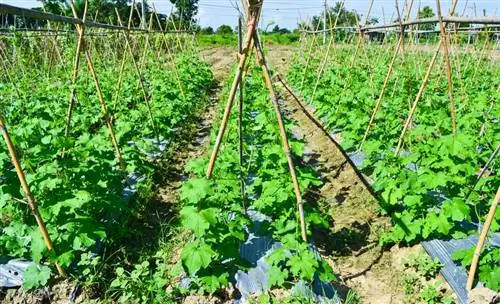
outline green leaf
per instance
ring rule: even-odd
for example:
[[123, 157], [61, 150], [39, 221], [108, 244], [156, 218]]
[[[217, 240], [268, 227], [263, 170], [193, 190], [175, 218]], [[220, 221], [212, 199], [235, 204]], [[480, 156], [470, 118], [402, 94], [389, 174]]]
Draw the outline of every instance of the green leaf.
[[289, 273], [287, 269], [282, 270], [277, 266], [273, 266], [269, 269], [268, 276], [268, 281], [269, 287], [280, 286], [282, 286], [285, 282], [289, 275]]
[[211, 220], [216, 220], [212, 216], [211, 211], [205, 212], [205, 216], [202, 215], [202, 213], [198, 213], [196, 207], [188, 206], [183, 208], [180, 212], [182, 225], [187, 228], [191, 230], [197, 237], [202, 237], [207, 229], [210, 227], [210, 222], [205, 218], [207, 217]]
[[181, 190], [181, 199], [186, 201], [192, 204], [198, 204], [202, 200], [206, 198], [211, 192], [212, 185], [209, 180], [202, 178], [204, 179], [192, 179], [184, 184]]
[[31, 251], [32, 257], [35, 263], [39, 263], [41, 260], [43, 256], [43, 252], [46, 250], [46, 246], [44, 242], [43, 238], [39, 229], [35, 228], [30, 234], [31, 240]]
[[23, 289], [30, 290], [44, 286], [48, 283], [51, 275], [51, 271], [49, 267], [45, 266], [39, 266], [34, 263], [27, 268], [23, 275]]
[[186, 268], [189, 275], [193, 275], [202, 268], [206, 268], [210, 264], [215, 253], [210, 247], [209, 245], [202, 243], [200, 244], [197, 242], [185, 246], [182, 251], [181, 258], [183, 264]]
[[290, 270], [292, 274], [301, 278], [305, 280], [312, 280], [315, 272], [318, 267], [318, 262], [314, 256], [313, 253], [308, 250], [307, 251], [303, 251], [292, 256], [286, 264], [290, 267]]

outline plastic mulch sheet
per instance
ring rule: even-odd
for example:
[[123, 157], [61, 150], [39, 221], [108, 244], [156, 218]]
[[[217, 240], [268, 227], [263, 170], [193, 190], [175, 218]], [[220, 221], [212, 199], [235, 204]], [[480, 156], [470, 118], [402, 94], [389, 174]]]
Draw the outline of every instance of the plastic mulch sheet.
[[[468, 304], [468, 292], [466, 288], [466, 284], [468, 275], [460, 265], [453, 261], [452, 254], [457, 251], [472, 248], [476, 246], [478, 239], [478, 235], [470, 235], [467, 239], [447, 240], [434, 240], [423, 242], [422, 245], [429, 255], [433, 258], [438, 258], [439, 260], [444, 266], [441, 271], [441, 273], [450, 286], [455, 292], [460, 303], [463, 304]], [[493, 233], [488, 239], [490, 244], [496, 247], [500, 246], [500, 233]]]

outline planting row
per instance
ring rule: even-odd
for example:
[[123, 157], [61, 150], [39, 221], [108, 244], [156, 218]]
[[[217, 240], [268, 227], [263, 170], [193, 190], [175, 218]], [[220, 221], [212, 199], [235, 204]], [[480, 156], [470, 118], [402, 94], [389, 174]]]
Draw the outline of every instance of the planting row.
[[[456, 135], [452, 131], [452, 120], [445, 68], [440, 63], [436, 65], [405, 136], [400, 153], [396, 153], [396, 148], [411, 106], [415, 100], [432, 55], [426, 51], [413, 52], [397, 58], [383, 96], [380, 96], [393, 54], [386, 46], [370, 46], [366, 45], [354, 59], [352, 49], [340, 47], [332, 50], [333, 55], [323, 62], [323, 54], [313, 54], [311, 58], [295, 60], [287, 78], [315, 110], [315, 113], [339, 140], [344, 149], [356, 158], [363, 160], [359, 168], [374, 180], [373, 188], [379, 194], [381, 211], [391, 216], [393, 221], [393, 230], [381, 238], [383, 243], [402, 242], [412, 244], [429, 238], [460, 238], [476, 232], [477, 224], [483, 222], [500, 182], [498, 175], [498, 161], [493, 162], [476, 185], [478, 173], [492, 155], [500, 143], [500, 107], [497, 102], [500, 97], [498, 71], [498, 61], [492, 61], [486, 56], [487, 52], [454, 52], [452, 59], [455, 110], [456, 114]], [[479, 277], [490, 288], [498, 290], [499, 248], [487, 247], [480, 264]], [[381, 103], [365, 142], [361, 145], [376, 103], [381, 97]], [[457, 254], [464, 264], [470, 263], [472, 251]], [[500, 213], [498, 210], [492, 225], [492, 231], [499, 231]], [[327, 65], [318, 80], [318, 72], [325, 61]], [[436, 62], [441, 63], [441, 55]]]
[[[28, 258], [37, 263], [57, 262], [64, 268], [74, 270], [83, 253], [99, 251], [110, 232], [125, 235], [129, 233], [121, 227], [131, 212], [131, 199], [134, 193], [147, 196], [151, 191], [153, 175], [175, 148], [183, 126], [194, 120], [207, 103], [206, 93], [214, 80], [210, 69], [198, 56], [185, 52], [177, 56], [167, 56], [164, 49], [157, 54], [152, 51], [145, 56], [143, 80], [148, 102], [146, 102], [130, 57], [126, 61], [120, 92], [116, 91], [122, 58], [94, 51], [93, 61], [107, 110], [104, 116], [96, 91], [96, 86], [84, 59], [81, 59], [79, 78], [76, 85], [72, 85], [72, 63], [74, 56], [74, 40], [68, 42], [68, 48], [61, 48], [62, 58], [58, 63], [30, 65], [29, 61], [45, 63], [44, 56], [23, 52], [22, 46], [29, 46], [29, 42], [11, 42], [19, 47], [5, 60], [9, 73], [3, 74], [0, 86], [0, 108], [26, 174], [27, 180], [54, 243], [55, 255], [47, 252], [40, 232], [27, 206], [22, 203], [24, 195], [4, 144], [0, 148], [0, 257]], [[50, 273], [50, 268], [32, 266], [25, 277], [25, 287], [32, 287], [46, 283]], [[65, 136], [68, 103], [71, 89], [76, 89], [69, 135]], [[122, 153], [124, 166], [120, 168], [110, 135], [109, 120], [116, 135], [117, 145]], [[45, 57], [55, 56], [54, 52], [46, 51]]]

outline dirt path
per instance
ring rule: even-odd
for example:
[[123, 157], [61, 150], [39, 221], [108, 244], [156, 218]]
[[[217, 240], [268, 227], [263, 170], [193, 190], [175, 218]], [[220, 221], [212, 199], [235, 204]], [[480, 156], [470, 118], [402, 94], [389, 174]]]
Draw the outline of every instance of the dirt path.
[[378, 203], [339, 148], [321, 128], [313, 122], [304, 110], [312, 114], [310, 107], [303, 108], [286, 90], [282, 90], [284, 99], [283, 106], [288, 115], [297, 125], [293, 130], [294, 135], [305, 140], [308, 151], [307, 160], [322, 176], [324, 183], [318, 194], [317, 202], [320, 209], [331, 216], [334, 220], [334, 226], [328, 231], [318, 231], [315, 235], [315, 241], [325, 259], [329, 261], [335, 271], [339, 276], [339, 281], [336, 285], [342, 297], [346, 296], [348, 291], [352, 289], [359, 295], [364, 303], [403, 303], [404, 295], [399, 279], [402, 274], [402, 260], [412, 251], [418, 250], [418, 248], [403, 248], [395, 247], [389, 251], [383, 251], [378, 244], [379, 235], [390, 227], [390, 220], [378, 215]]
[[[216, 79], [222, 81], [229, 77], [231, 71], [231, 67], [237, 62], [237, 48], [224, 46], [225, 47], [207, 48], [201, 50], [201, 54], [205, 61], [211, 65]], [[275, 70], [276, 68], [280, 73], [287, 69], [292, 57], [294, 50], [294, 46], [270, 45], [263, 47], [266, 54], [266, 58], [269, 63], [271, 69]]]
[[[412, 251], [417, 251], [419, 248], [403, 248], [395, 247], [389, 251], [383, 251], [378, 245], [379, 234], [389, 228], [390, 220], [378, 215], [378, 203], [340, 150], [331, 141], [325, 133], [308, 118], [291, 96], [282, 90], [285, 101], [283, 105], [284, 114], [297, 123], [292, 133], [306, 141], [308, 150], [304, 160], [313, 166], [322, 176], [324, 183], [313, 203], [317, 203], [323, 212], [330, 214], [335, 222], [331, 230], [317, 232], [316, 243], [325, 259], [329, 261], [339, 277], [339, 282], [336, 286], [343, 299], [351, 289], [360, 295], [363, 303], [385, 304], [390, 303], [402, 303], [404, 296], [399, 279], [402, 275], [401, 261]], [[231, 68], [237, 59], [235, 47], [221, 47], [201, 50], [201, 54], [207, 62], [212, 65], [215, 76], [220, 82], [230, 76]], [[294, 52], [294, 47], [273, 45], [266, 48], [266, 58], [271, 69], [276, 73], [286, 73]]]

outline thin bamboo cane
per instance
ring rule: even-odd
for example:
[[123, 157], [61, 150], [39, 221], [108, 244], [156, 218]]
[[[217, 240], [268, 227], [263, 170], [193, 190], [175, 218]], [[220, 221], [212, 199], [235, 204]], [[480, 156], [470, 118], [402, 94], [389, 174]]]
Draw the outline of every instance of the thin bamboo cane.
[[472, 289], [477, 268], [481, 252], [483, 247], [493, 219], [494, 219], [499, 200], [500, 200], [500, 187], [499, 187], [496, 194], [488, 214], [485, 222], [482, 228], [480, 236], [472, 258], [472, 261], [466, 286], [469, 291]]
[[[143, 53], [140, 62], [139, 66], [139, 70], [140, 70], [142, 74], [143, 69], [144, 71], [146, 59], [149, 51], [152, 47], [150, 42], [152, 30], [153, 22], [153, 14], [151, 14], [150, 17], [148, 28], [149, 30], [146, 36], [146, 39]], [[137, 83], [137, 87], [141, 86], [140, 85], [140, 78]]]
[[274, 88], [271, 78], [271, 74], [264, 55], [259, 38], [256, 32], [253, 33], [253, 38], [258, 60], [262, 69], [271, 98], [278, 122], [280, 130], [280, 134], [283, 147], [288, 162], [290, 174], [291, 176], [297, 203], [301, 229], [301, 235], [304, 242], [307, 242], [307, 231], [303, 206], [303, 201], [294, 164], [290, 147], [288, 141], [285, 127], [278, 102], [278, 96]]
[[250, 7], [250, 18], [247, 27], [247, 31], [245, 41], [243, 45], [242, 55], [240, 57], [237, 71], [231, 88], [221, 124], [211, 156], [206, 174], [207, 179], [211, 177], [220, 147], [229, 119], [230, 114], [234, 100], [244, 69], [249, 53], [250, 46], [252, 41], [252, 34], [255, 30], [257, 26], [257, 22], [259, 18], [260, 10], [252, 5]]
[[[124, 47], [123, 50], [121, 61], [120, 69], [116, 86], [115, 91], [115, 93], [113, 101], [113, 111], [115, 111], [117, 106], [123, 80], [124, 72], [125, 71], [126, 59], [128, 53], [127, 51], [127, 47]], [[132, 23], [133, 9], [135, 2], [135, 0], [133, 0], [129, 13], [128, 26], [129, 29]]]
[[[85, 29], [83, 27], [82, 30], [78, 35], [78, 40], [73, 67], [73, 71], [71, 83], [72, 85], [68, 105], [66, 117], [65, 134], [66, 138], [70, 133], [71, 124], [72, 112], [76, 99], [76, 84], [78, 79], [80, 58], [80, 54], [82, 50], [83, 45], [84, 33]], [[87, 21], [86, 20], [87, 14], [87, 0], [85, 4], [83, 16], [83, 22]]]
[[456, 135], [456, 113], [454, 100], [453, 89], [452, 76], [452, 72], [450, 60], [449, 55], [449, 48], [444, 25], [442, 20], [441, 7], [440, 0], [436, 0], [437, 11], [440, 27], [441, 33], [441, 37], [445, 62], [447, 73], [447, 78], [448, 90], [450, 102], [450, 110], [452, 118], [452, 129], [453, 139]]
[[500, 151], [500, 144], [499, 144], [494, 151], [488, 160], [478, 174], [473, 185], [467, 193], [465, 197], [464, 201], [468, 201], [469, 198], [471, 194], [472, 194], [476, 187], [479, 182], [488, 169], [490, 165], [499, 153]]
[[13, 80], [5, 61], [6, 56], [5, 56], [3, 51], [1, 47], [0, 49], [0, 59], [1, 65], [4, 71], [4, 73], [3, 73], [6, 77], [9, 83], [11, 84], [15, 91], [18, 98], [22, 98], [22, 96], [17, 86]]
[[[54, 248], [53, 243], [47, 229], [44, 221], [42, 217], [39, 212], [38, 207], [34, 198], [31, 192], [28, 184], [23, 170], [18, 157], [16, 151], [15, 147], [11, 140], [9, 133], [5, 124], [4, 118], [0, 110], [0, 131], [6, 143], [7, 147], [11, 160], [11, 161], [14, 166], [19, 180], [26, 197], [28, 205], [36, 221], [41, 233], [46, 246], [49, 251], [55, 252]], [[55, 264], [59, 274], [63, 277], [67, 276], [63, 268], [56, 262]]]
[[[178, 44], [179, 50], [180, 51], [182, 52], [185, 49], [183, 49], [181, 41], [179, 35], [180, 37], [180, 33], [178, 31], [177, 33], [177, 28], [174, 20], [173, 19], [173, 14], [170, 14], [169, 19], [172, 19], [172, 21], [171, 23], [174, 28], [175, 34], [176, 39]], [[168, 29], [167, 24], [168, 26], [168, 21], [167, 19], [167, 23], [165, 28]]]
[[[308, 52], [308, 53], [305, 58], [306, 58], [306, 63], [302, 77], [301, 83], [300, 86], [300, 91], [302, 91], [307, 73], [309, 68], [310, 62], [312, 58], [312, 53], [314, 45], [314, 40], [316, 39], [316, 35], [314, 32], [311, 42]], [[316, 32], [318, 30], [319, 26], [319, 21], [318, 24], [316, 28]]]
[[[401, 49], [403, 53], [404, 43], [404, 37], [405, 36], [401, 35], [398, 40], [397, 44], [395, 48], [393, 56], [390, 63], [388, 71], [384, 80], [384, 84], [383, 85], [376, 104], [372, 112], [369, 123], [366, 130], [362, 140], [358, 148], [360, 151], [362, 147], [367, 138], [376, 115], [378, 112], [385, 93], [386, 88], [389, 80], [392, 73], [396, 58], [400, 49]], [[412, 0], [409, 7], [406, 12], [405, 21], [409, 20], [412, 6], [413, 6], [413, 0]], [[398, 7], [397, 10], [399, 18], [401, 20]]]
[[[442, 41], [441, 39], [436, 48], [433, 56], [429, 65], [425, 76], [414, 101], [410, 110], [407, 118], [402, 132], [399, 138], [397, 147], [395, 151], [395, 155], [398, 156], [402, 147], [406, 133], [407, 132], [412, 120], [418, 104], [421, 98], [426, 86], [438, 55], [442, 45]], [[450, 10], [450, 15], [453, 15], [457, 5], [458, 0], [454, 0], [454, 1]]]
[[[129, 51], [132, 62], [138, 78], [139, 78], [141, 90], [143, 95], [144, 101], [145, 101], [151, 123], [152, 129], [153, 127], [153, 132], [156, 138], [158, 143], [160, 142], [158, 131], [155, 121], [154, 116], [151, 109], [150, 101], [150, 97], [146, 91], [145, 84], [144, 86], [143, 76], [140, 71], [132, 49], [131, 45], [129, 41], [129, 31], [123, 33], [125, 41], [126, 47]], [[122, 27], [122, 22], [118, 11], [115, 7], [115, 12], [117, 16], [118, 24]]]
[[[95, 85], [97, 94], [98, 100], [101, 106], [101, 111], [104, 117], [105, 121], [110, 133], [110, 136], [120, 168], [125, 171], [126, 167], [123, 159], [122, 154], [117, 141], [113, 127], [112, 120], [112, 115], [109, 114], [107, 108], [102, 92], [97, 75], [92, 59], [91, 55], [88, 49], [84, 47], [84, 51], [87, 64]], [[73, 0], [70, 0], [69, 3], [72, 10], [75, 18], [79, 18], [78, 17], [74, 4]], [[77, 30], [80, 34], [84, 32], [84, 25], [77, 25]], [[85, 38], [82, 43], [85, 44]]]
[[400, 38], [395, 48], [395, 50], [389, 66], [389, 69], [384, 80], [384, 84], [383, 85], [376, 104], [372, 112], [372, 114], [366, 130], [362, 140], [358, 148], [360, 151], [362, 147], [367, 138], [376, 115], [378, 112], [384, 96], [386, 88], [388, 84], [394, 65], [396, 59], [401, 45], [402, 39]]
[[[329, 56], [331, 50], [334, 42], [334, 34], [332, 29], [332, 31], [327, 48], [319, 70], [318, 73], [315, 83], [313, 91], [310, 102], [313, 102], [315, 97], [316, 92], [319, 85], [320, 80], [325, 69], [326, 69]], [[336, 17], [334, 26], [338, 25], [337, 24], [340, 13], [341, 12], [344, 5], [345, 0], [341, 2], [341, 7], [338, 12]]]
[[[358, 28], [358, 39], [355, 50], [352, 56], [351, 63], [349, 68], [352, 69], [357, 57], [357, 54], [361, 46], [361, 45], [364, 41], [364, 35], [363, 30], [362, 32], [360, 28]], [[367, 15], [365, 19], [364, 26], [366, 26], [368, 22], [371, 11], [373, 6], [374, 0], [371, 0]], [[355, 14], [356, 22], [357, 25], [359, 21], [357, 15], [357, 14]]]
[[177, 79], [179, 88], [183, 99], [185, 100], [186, 98], [183, 87], [177, 67], [177, 64], [175, 63], [175, 59], [168, 45], [168, 40], [166, 35], [164, 31], [163, 30], [160, 20], [157, 13], [156, 14], [156, 9], [154, 3], [153, 4], [153, 10], [156, 17], [157, 22], [161, 32], [161, 35], [164, 41], [165, 46], [167, 50], [167, 55], [169, 58], [173, 66], [174, 73]]
[[[243, 125], [243, 117], [244, 87], [244, 82], [240, 78], [239, 87], [239, 102], [238, 106], [239, 110], [238, 115], [238, 130], [239, 144], [238, 148], [239, 152], [239, 166], [240, 188], [243, 208], [246, 210], [246, 203], [245, 184], [243, 168], [243, 144], [244, 140]], [[238, 52], [239, 56], [242, 56], [243, 48], [243, 41], [242, 22], [243, 24], [242, 15], [238, 19]]]
[[[484, 31], [485, 37], [485, 43], [484, 43], [482, 51], [479, 54], [479, 61], [480, 61], [484, 60], [485, 56], [486, 53], [489, 48], [489, 35], [488, 30], [486, 27]], [[467, 83], [470, 84], [474, 83], [478, 73], [480, 65], [479, 64], [475, 64], [474, 71], [470, 82]]]

